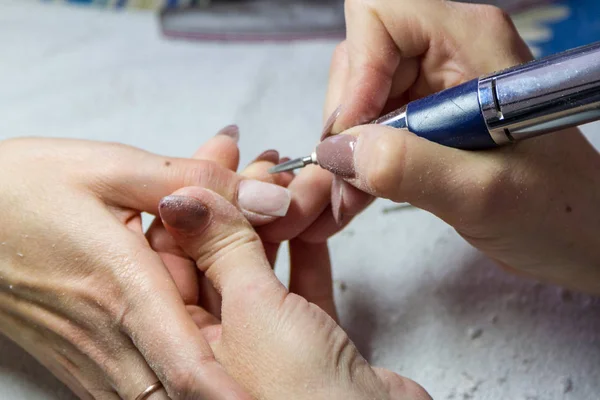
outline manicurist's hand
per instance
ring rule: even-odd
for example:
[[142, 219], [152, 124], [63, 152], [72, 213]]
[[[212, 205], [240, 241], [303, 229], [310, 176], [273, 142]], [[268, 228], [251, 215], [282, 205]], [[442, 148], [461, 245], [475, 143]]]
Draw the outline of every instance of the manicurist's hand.
[[[263, 400], [378, 399], [429, 400], [426, 392], [416, 384], [389, 371], [371, 367], [336, 322], [332, 291], [330, 262], [326, 242], [310, 243], [298, 238], [290, 242], [291, 271], [290, 292], [279, 282], [272, 269], [261, 239], [237, 208], [215, 192], [199, 187], [182, 188], [160, 202], [160, 212], [164, 226], [184, 252], [193, 258], [197, 267], [223, 297], [220, 320], [203, 308], [194, 307], [193, 316], [203, 335], [210, 344], [218, 361], [254, 398]], [[258, 162], [244, 173], [258, 173], [262, 162]]]
[[337, 48], [332, 65], [326, 112], [333, 115], [332, 133], [341, 133], [322, 142], [317, 149], [319, 162], [338, 177], [338, 215], [343, 215], [345, 207], [353, 204], [356, 188], [371, 195], [398, 201], [406, 201], [435, 214], [450, 224], [472, 244], [503, 265], [524, 274], [589, 292], [600, 293], [600, 248], [596, 245], [600, 222], [597, 209], [600, 199], [600, 156], [577, 129], [525, 141], [513, 146], [487, 152], [468, 152], [445, 147], [420, 138], [408, 132], [375, 125], [360, 125], [408, 102], [488, 73], [530, 60], [531, 56], [508, 17], [495, 7], [434, 0], [365, 1], [346, 0], [347, 40]]
[[80, 397], [86, 399], [134, 399], [158, 381], [165, 387], [150, 395], [149, 399], [251, 399], [215, 359], [211, 347], [195, 323], [195, 309], [190, 309], [190, 291], [178, 286], [189, 271], [182, 267], [182, 260], [160, 247], [156, 251], [148, 244], [157, 240], [164, 228], [158, 225], [151, 228], [147, 239], [142, 231], [140, 212], [157, 214], [160, 199], [181, 187], [198, 185], [212, 190], [235, 205], [247, 219], [258, 225], [271, 222], [286, 214], [291, 194], [283, 187], [242, 178], [226, 167], [237, 162], [236, 129], [230, 126], [203, 146], [192, 160], [166, 158], [123, 145], [71, 140], [45, 139], [14, 139], [0, 143], [0, 330], [35, 357]]

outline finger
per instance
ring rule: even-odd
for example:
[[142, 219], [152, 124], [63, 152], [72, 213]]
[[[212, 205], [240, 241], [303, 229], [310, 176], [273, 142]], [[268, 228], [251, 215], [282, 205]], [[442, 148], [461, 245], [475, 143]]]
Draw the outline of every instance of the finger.
[[174, 159], [170, 160], [132, 148], [118, 146], [121, 157], [115, 157], [100, 171], [96, 171], [90, 179], [91, 187], [107, 204], [157, 214], [157, 207], [160, 199], [182, 187], [197, 186], [205, 187], [215, 191], [237, 206], [250, 221], [272, 221], [286, 214], [291, 200], [289, 191], [279, 186], [257, 181], [245, 179], [214, 162], [202, 160]]
[[[126, 399], [135, 399], [148, 388], [160, 382], [159, 380], [142, 355], [131, 343], [127, 337], [127, 346], [121, 346], [118, 351], [110, 360], [106, 361], [102, 367], [107, 373], [112, 385], [118, 394], [115, 398]], [[169, 398], [164, 388], [161, 387], [154, 390], [148, 398], [159, 400], [168, 400]]]
[[[164, 228], [160, 219], [155, 219], [146, 234], [147, 239], [151, 246], [161, 257], [179, 290], [185, 304], [201, 304], [217, 314], [220, 309], [220, 303], [216, 301], [218, 297], [211, 286], [205, 282], [203, 276], [198, 277], [198, 272], [193, 261], [184, 253], [172, 237]], [[213, 161], [227, 169], [236, 170], [239, 162], [239, 150], [237, 144], [239, 140], [239, 128], [233, 124], [222, 129], [195, 152], [192, 158], [202, 160]]]
[[200, 147], [195, 153], [192, 158], [202, 160], [213, 161], [225, 168], [235, 171], [237, 170], [239, 162], [239, 149], [237, 145], [239, 138], [239, 128], [235, 125], [229, 125], [220, 130], [216, 135]]
[[213, 352], [218, 351], [218, 345], [220, 342], [222, 334], [222, 327], [219, 320], [214, 315], [202, 308], [197, 306], [188, 306], [187, 308], [193, 320], [198, 327], [202, 335], [213, 350]]
[[[244, 392], [215, 359], [211, 348], [190, 316], [158, 255], [149, 249], [142, 247], [135, 252], [134, 262], [139, 263], [137, 270], [147, 270], [146, 274], [137, 276], [128, 287], [127, 298], [129, 306], [120, 319], [123, 332], [129, 336], [136, 347], [151, 366], [172, 399], [196, 398], [225, 399], [239, 398], [248, 399]], [[136, 248], [133, 244], [129, 243], [132, 249]]]
[[[103, 243], [115, 243], [110, 249], [105, 250], [111, 254], [109, 261], [120, 260], [124, 264], [120, 270], [118, 284], [114, 283], [112, 288], [105, 282], [107, 293], [117, 294], [109, 302], [114, 328], [126, 335], [146, 361], [165, 388], [169, 397], [175, 400], [187, 398], [212, 398], [217, 399], [248, 398], [236, 382], [232, 379], [215, 359], [211, 348], [202, 335], [189, 314], [160, 257], [137, 235], [125, 230], [109, 227], [104, 223], [100, 228], [90, 230], [96, 232], [96, 239]], [[100, 265], [93, 270], [101, 271], [114, 271], [113, 266]], [[101, 221], [110, 221], [110, 211], [106, 210], [107, 218], [100, 218]], [[154, 382], [143, 382], [150, 385]]]
[[[19, 309], [8, 309], [13, 299], [9, 298], [4, 290], [0, 295], [0, 324], [3, 328], [3, 335], [25, 349], [37, 360], [82, 400], [92, 400], [93, 396], [87, 391], [85, 379], [81, 379], [81, 369], [74, 366], [73, 362], [63, 362], [69, 359], [64, 355], [67, 351], [68, 342], [63, 348], [63, 356], [58, 358], [54, 353], [55, 343], [60, 341], [53, 340], [55, 333], [49, 330], [47, 334], [43, 328], [43, 324], [39, 324], [33, 332], [28, 332], [26, 326], [33, 320], [29, 319], [25, 324], [23, 318], [19, 316]], [[25, 302], [21, 302], [17, 307], [24, 307]], [[39, 322], [50, 322], [47, 320]]]
[[[412, 54], [404, 54], [408, 49], [401, 53], [386, 27], [380, 19], [380, 13], [389, 12], [403, 7], [395, 1], [392, 7], [384, 2], [366, 2], [350, 0], [345, 2], [345, 9], [347, 36], [347, 46], [349, 70], [344, 93], [345, 103], [333, 128], [334, 132], [340, 132], [350, 127], [375, 119], [382, 111], [390, 95], [393, 77], [400, 64], [402, 57], [407, 58]], [[416, 78], [418, 72], [413, 68], [403, 70], [405, 91]], [[412, 27], [407, 29], [403, 27], [402, 31], [407, 31], [406, 36], [419, 35], [419, 31], [413, 32]], [[420, 49], [411, 49], [414, 53], [419, 54], [424, 51], [427, 41], [419, 40], [424, 48]], [[410, 46], [414, 44], [413, 39], [404, 46]], [[407, 21], [403, 16], [401, 22]], [[416, 4], [407, 8], [415, 8]]]
[[329, 78], [327, 91], [324, 108], [324, 121], [326, 121], [321, 135], [321, 141], [332, 133], [339, 133], [331, 131], [338, 117], [341, 112], [343, 99], [347, 84], [347, 80], [349, 76], [349, 59], [347, 51], [347, 42], [345, 41], [337, 46], [334, 52], [331, 63], [329, 73]]
[[[241, 175], [247, 178], [277, 184], [284, 187], [288, 187], [294, 177], [293, 173], [275, 174], [270, 174], [268, 171], [271, 167], [280, 162], [279, 152], [272, 150], [267, 150], [261, 154], [249, 165], [241, 172]], [[265, 252], [271, 266], [274, 267], [276, 262], [278, 250], [280, 246], [280, 242], [270, 243], [262, 238]], [[264, 224], [254, 224], [254, 226], [259, 226]]]
[[221, 324], [220, 321], [212, 314], [207, 311], [201, 307], [190, 305], [185, 307], [196, 325], [201, 331], [206, 328]]
[[[288, 187], [292, 194], [292, 202], [286, 216], [279, 220], [257, 229], [262, 239], [272, 243], [280, 243], [301, 235], [302, 239], [311, 243], [320, 243], [340, 230], [349, 223], [353, 216], [357, 215], [373, 201], [373, 197], [353, 187], [345, 191], [350, 185], [344, 185], [344, 191], [343, 195], [338, 188], [337, 194], [341, 194], [336, 203], [335, 194], [332, 200], [332, 176], [321, 168], [309, 166], [297, 175]], [[332, 211], [331, 200], [340, 206], [336, 211], [339, 217], [341, 208], [341, 217], [337, 220]]]
[[346, 220], [356, 215], [369, 205], [373, 201], [373, 197], [364, 192], [361, 191], [350, 185], [339, 177], [334, 177], [332, 188], [332, 211], [335, 222], [339, 225], [343, 225]]
[[491, 184], [498, 176], [498, 169], [503, 167], [504, 163], [499, 158], [499, 154], [494, 152], [468, 152], [439, 145], [403, 130], [373, 125], [367, 125], [350, 129], [347, 133], [329, 138], [317, 147], [317, 153], [320, 164], [325, 168], [343, 177], [350, 183], [360, 189], [375, 196], [387, 198], [398, 202], [405, 201], [436, 214], [454, 226], [464, 215], [479, 215], [481, 204], [469, 195]]
[[[160, 206], [160, 214], [165, 226], [190, 256], [196, 260], [196, 264], [206, 275], [224, 299], [228, 294], [233, 297], [241, 293], [252, 297], [253, 285], [269, 286], [275, 294], [285, 295], [285, 290], [274, 274], [266, 258], [259, 237], [239, 211], [222, 197], [211, 191], [196, 187], [189, 187], [180, 190], [162, 200]], [[271, 300], [277, 302], [277, 296]]]
[[[276, 175], [278, 175], [280, 179], [279, 184], [284, 187], [288, 187], [295, 177], [295, 173], [292, 171], [286, 171], [288, 172], [283, 172]], [[278, 164], [279, 164], [290, 161], [292, 159], [288, 157], [283, 157], [279, 160]]]
[[163, 225], [161, 220], [157, 218], [152, 223], [146, 235], [150, 247], [159, 254], [170, 275], [178, 289], [184, 304], [189, 305], [199, 304], [202, 293], [200, 289], [200, 278], [194, 262], [180, 247], [174, 239], [166, 230]]
[[[308, 243], [322, 243], [345, 228], [349, 224], [353, 218], [369, 206], [373, 202], [375, 198], [371, 195], [358, 189], [346, 182], [338, 178], [341, 182], [338, 188], [336, 183], [332, 187], [332, 206], [321, 214], [317, 220], [308, 228], [299, 235], [298, 238]], [[339, 197], [336, 201], [336, 192]]]
[[319, 307], [329, 314], [333, 319], [337, 321], [337, 315], [334, 302], [333, 283], [330, 258], [328, 248], [326, 242], [314, 244], [304, 242], [299, 239], [292, 239], [289, 244], [290, 256], [290, 292], [298, 294]]
[[267, 171], [275, 165], [278, 164], [280, 159], [279, 154], [276, 150], [268, 150], [262, 153], [245, 168], [240, 174], [246, 178], [278, 185], [286, 188], [290, 183], [289, 174], [271, 174]]
[[329, 207], [331, 190], [332, 176], [330, 173], [316, 166], [308, 166], [301, 171], [294, 179], [291, 183], [288, 188], [292, 194], [292, 200], [285, 218], [273, 222], [263, 227], [257, 229], [262, 238], [268, 242], [275, 243], [279, 243], [288, 240], [297, 236], [314, 223], [321, 214]]
[[[117, 330], [102, 325], [102, 316], [95, 315], [93, 310], [87, 310], [86, 319], [82, 324], [77, 316], [72, 315], [67, 322], [63, 314], [40, 308], [26, 300], [9, 306], [10, 313], [6, 313], [6, 318], [0, 318], [0, 322], [10, 322], [11, 329], [6, 334], [28, 349], [33, 349], [34, 355], [58, 377], [84, 398], [100, 398], [105, 399], [134, 398], [147, 387], [159, 380], [145, 360], [129, 339]], [[89, 289], [80, 282], [70, 284], [69, 289], [75, 291]], [[33, 334], [17, 335], [28, 331], [27, 325], [34, 323], [37, 328]], [[32, 347], [31, 340], [38, 343]], [[162, 400], [167, 398], [163, 391]], [[61, 352], [56, 352], [57, 347]]]
[[[413, 1], [401, 0], [395, 2], [348, 0], [346, 6], [347, 43], [350, 71], [346, 86], [344, 106], [333, 131], [339, 132], [350, 127], [368, 122], [380, 115], [389, 99], [404, 98], [399, 102], [407, 102], [407, 95], [413, 98], [418, 97], [456, 85], [479, 75], [513, 65], [529, 58], [527, 49], [507, 14], [495, 7], [434, 0]], [[410, 88], [410, 93], [404, 93]]]
[[[344, 227], [350, 220], [372, 202], [373, 198], [339, 179], [334, 178], [331, 193], [331, 211], [324, 212], [302, 236], [304, 240], [318, 243], [324, 241]], [[329, 83], [325, 105], [325, 114], [330, 116], [325, 125], [321, 138], [323, 140], [332, 134], [340, 132], [333, 130], [337, 120], [343, 108], [342, 101], [344, 97], [350, 73], [350, 68], [347, 42], [345, 41], [336, 47], [332, 60], [330, 70]]]

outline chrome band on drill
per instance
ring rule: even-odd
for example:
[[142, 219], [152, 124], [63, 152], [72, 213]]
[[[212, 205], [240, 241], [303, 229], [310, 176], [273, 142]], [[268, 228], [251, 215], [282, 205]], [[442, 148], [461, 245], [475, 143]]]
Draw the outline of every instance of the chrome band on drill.
[[504, 128], [500, 127], [503, 116], [502, 112], [497, 100], [495, 86], [495, 82], [493, 77], [487, 77], [480, 80], [478, 86], [478, 91], [479, 101], [483, 117], [491, 137], [494, 142], [498, 145], [504, 145], [512, 142], [512, 138]]
[[502, 132], [515, 140], [521, 140], [557, 130], [580, 125], [600, 118], [600, 42], [512, 68], [485, 78], [480, 81], [479, 93], [482, 110], [489, 130], [495, 140]]

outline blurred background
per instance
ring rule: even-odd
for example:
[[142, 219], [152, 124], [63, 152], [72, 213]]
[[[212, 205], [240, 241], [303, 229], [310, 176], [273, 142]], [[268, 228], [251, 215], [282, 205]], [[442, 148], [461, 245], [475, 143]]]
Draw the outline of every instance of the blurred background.
[[[63, 137], [122, 142], [169, 156], [185, 157], [222, 127], [235, 122], [241, 127], [242, 166], [268, 147], [276, 149], [286, 156], [306, 155], [317, 142], [322, 126], [322, 108], [332, 50], [344, 36], [343, 2], [330, 0], [215, 0], [209, 1], [95, 0], [0, 0], [0, 139], [23, 136]], [[379, 201], [331, 241], [337, 299], [342, 324], [367, 358], [377, 365], [390, 368], [421, 383], [437, 399], [532, 400], [597, 399], [600, 388], [600, 300], [506, 274], [467, 245], [453, 230], [426, 212]], [[499, 0], [487, 2], [506, 8], [537, 57], [600, 39], [600, 2], [596, 0], [562, 0], [558, 1]], [[35, 361], [6, 339], [0, 337], [0, 399], [72, 399], [72, 395]], [[594, 145], [600, 145], [597, 124], [582, 128]], [[287, 278], [287, 259], [283, 253], [276, 271], [284, 282]]]
[[[344, 37], [343, 0], [44, 0], [48, 2], [62, 3], [119, 9], [161, 10], [161, 27], [167, 36], [201, 40], [227, 39], [232, 40], [314, 39], [320, 37]], [[491, 4], [502, 8], [511, 13], [522, 34], [533, 47], [536, 55], [542, 56], [582, 45], [600, 39], [600, 2], [596, 0], [457, 0], [462, 2]]]

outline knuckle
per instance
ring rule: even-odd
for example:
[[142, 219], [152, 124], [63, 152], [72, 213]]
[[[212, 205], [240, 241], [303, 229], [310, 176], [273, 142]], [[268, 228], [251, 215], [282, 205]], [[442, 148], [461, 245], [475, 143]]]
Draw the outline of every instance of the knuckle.
[[235, 256], [236, 253], [250, 247], [263, 245], [258, 235], [253, 230], [243, 228], [230, 232], [218, 233], [204, 244], [196, 260], [197, 266], [203, 271], [207, 272], [208, 268], [216, 264], [225, 257]]
[[488, 30], [493, 33], [498, 34], [498, 38], [501, 38], [508, 33], [516, 30], [509, 14], [499, 7], [488, 5], [476, 5], [475, 8], [481, 21], [485, 21], [485, 24]]
[[311, 320], [319, 326], [324, 338], [324, 345], [325, 353], [324, 362], [330, 367], [332, 371], [337, 371], [342, 374], [347, 374], [347, 378], [352, 378], [361, 364], [365, 364], [365, 361], [356, 348], [345, 331], [325, 311], [315, 304], [307, 301], [303, 298], [293, 294], [289, 294], [285, 300], [287, 304], [288, 311], [287, 316], [291, 321], [296, 321], [299, 315], [311, 315]]
[[365, 366], [366, 362], [350, 339], [345, 331], [330, 318], [330, 323], [324, 327], [324, 331], [327, 332], [328, 352], [328, 358], [332, 363], [333, 370], [337, 371], [341, 374], [345, 374], [347, 379], [352, 381], [361, 368]]
[[204, 160], [195, 160], [192, 166], [186, 163], [180, 165], [179, 168], [185, 169], [182, 172], [184, 184], [186, 186], [201, 186], [211, 188], [209, 187], [215, 186], [210, 184], [215, 179], [219, 177], [219, 173], [223, 169], [216, 162]]
[[[200, 381], [202, 375], [198, 373], [199, 368], [209, 360], [201, 359], [190, 365], [190, 364], [183, 362], [177, 363], [177, 365], [171, 365], [165, 379], [165, 388], [170, 398], [177, 400], [197, 399], [200, 393], [196, 393], [201, 389]], [[209, 361], [214, 361], [213, 357]]]

